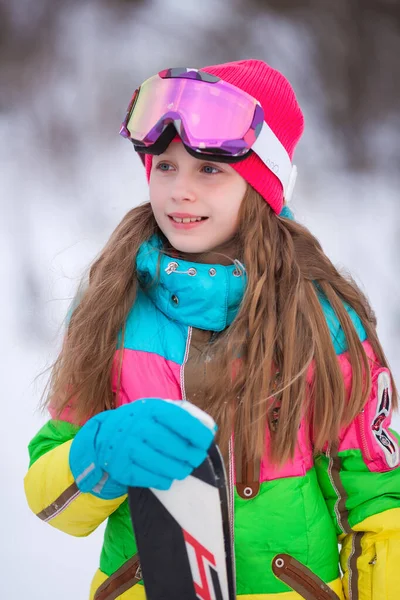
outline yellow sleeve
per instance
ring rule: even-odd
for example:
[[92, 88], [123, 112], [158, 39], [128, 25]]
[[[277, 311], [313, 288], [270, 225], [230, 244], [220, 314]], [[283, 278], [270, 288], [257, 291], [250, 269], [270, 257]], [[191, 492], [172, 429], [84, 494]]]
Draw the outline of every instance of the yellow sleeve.
[[[60, 428], [57, 429], [57, 422], [64, 429], [67, 423], [49, 421], [32, 441], [30, 447], [31, 456], [36, 453], [35, 460], [31, 464], [24, 480], [25, 493], [29, 507], [39, 518], [56, 528], [75, 536], [87, 536], [93, 531], [113, 512], [121, 505], [127, 496], [122, 496], [112, 500], [101, 499], [89, 493], [83, 493], [78, 489], [69, 466], [69, 455], [72, 439], [60, 443], [65, 436], [60, 434]], [[44, 448], [45, 452], [40, 454]]]

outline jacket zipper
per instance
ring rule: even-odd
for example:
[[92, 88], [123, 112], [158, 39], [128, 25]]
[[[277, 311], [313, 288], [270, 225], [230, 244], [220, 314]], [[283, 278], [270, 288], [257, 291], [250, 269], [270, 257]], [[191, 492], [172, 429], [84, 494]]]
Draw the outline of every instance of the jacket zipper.
[[[233, 440], [233, 435], [229, 442], [229, 474], [228, 472], [229, 486], [228, 492], [229, 500], [229, 507], [228, 507], [230, 519], [230, 540], [232, 553], [233, 569], [235, 579], [236, 581], [235, 564], [234, 541], [234, 488], [235, 490], [234, 481], [234, 463]], [[181, 367], [180, 380], [181, 392], [183, 400], [186, 400], [185, 381], [185, 367], [188, 360], [193, 328], [189, 326], [184, 359]], [[217, 334], [214, 332], [211, 336], [214, 340]]]
[[184, 358], [183, 362], [181, 366], [180, 378], [180, 382], [182, 398], [185, 402], [186, 400], [185, 381], [185, 368], [187, 360], [188, 360], [191, 341], [192, 335], [192, 327], [189, 327], [188, 330], [186, 345]]
[[365, 455], [370, 462], [374, 461], [373, 460], [370, 454], [370, 453], [366, 437], [365, 428], [364, 417], [365, 409], [362, 409], [361, 413], [360, 413], [358, 418], [359, 420], [360, 431], [362, 444]]
[[235, 565], [235, 553], [234, 530], [234, 517], [235, 519], [234, 510], [234, 462], [233, 439], [232, 435], [229, 444], [229, 496], [230, 500], [229, 504], [230, 518], [230, 532], [233, 566], [234, 573], [236, 580]]

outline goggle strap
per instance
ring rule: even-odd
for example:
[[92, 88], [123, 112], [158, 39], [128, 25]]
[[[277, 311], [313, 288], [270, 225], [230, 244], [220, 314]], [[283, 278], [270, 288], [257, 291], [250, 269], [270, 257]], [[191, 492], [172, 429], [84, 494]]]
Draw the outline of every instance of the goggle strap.
[[[285, 199], [288, 200], [288, 194], [292, 195], [293, 191], [296, 174], [292, 172], [292, 164], [289, 156], [286, 150], [265, 120], [259, 135], [251, 148], [260, 158], [263, 162], [276, 176], [280, 181], [283, 187], [284, 195]], [[288, 189], [290, 184], [291, 190]]]
[[284, 199], [287, 204], [291, 201], [293, 194], [298, 172], [296, 165], [293, 165], [291, 171], [288, 184], [287, 190], [284, 196]]

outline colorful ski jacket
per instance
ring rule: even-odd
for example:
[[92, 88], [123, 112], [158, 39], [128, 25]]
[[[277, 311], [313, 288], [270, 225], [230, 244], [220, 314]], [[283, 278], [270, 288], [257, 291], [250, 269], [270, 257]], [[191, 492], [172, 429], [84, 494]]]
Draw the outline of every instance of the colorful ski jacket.
[[[400, 593], [400, 495], [399, 436], [389, 428], [391, 419], [391, 385], [389, 373], [377, 361], [360, 320], [349, 306], [348, 311], [369, 358], [372, 377], [372, 389], [366, 406], [350, 426], [341, 432], [339, 445], [315, 458], [305, 422], [300, 425], [295, 458], [281, 469], [274, 468], [266, 458], [259, 464], [243, 462], [240, 449], [236, 447], [231, 462], [230, 477], [234, 508], [234, 534], [238, 599], [243, 600], [321, 600], [338, 597], [342, 600], [398, 600]], [[120, 404], [147, 397], [190, 400], [201, 407], [204, 378], [213, 366], [203, 353], [215, 335], [230, 325], [237, 314], [247, 281], [235, 266], [197, 264], [174, 259], [159, 253], [160, 241], [154, 236], [140, 248], [137, 258], [138, 279], [143, 284], [127, 318], [124, 345], [115, 351], [123, 353]], [[69, 449], [79, 427], [73, 424], [72, 414], [66, 410], [59, 420], [50, 419], [29, 443], [30, 465], [25, 480], [26, 495], [32, 511], [51, 525], [74, 536], [87, 536], [107, 519], [99, 567], [93, 579], [90, 600], [145, 600], [136, 546], [125, 496], [112, 500], [104, 500], [79, 490], [69, 467]], [[346, 386], [350, 388], [352, 376], [344, 333], [331, 306], [322, 296], [321, 301]], [[157, 273], [160, 259], [159, 285], [144, 287]]]

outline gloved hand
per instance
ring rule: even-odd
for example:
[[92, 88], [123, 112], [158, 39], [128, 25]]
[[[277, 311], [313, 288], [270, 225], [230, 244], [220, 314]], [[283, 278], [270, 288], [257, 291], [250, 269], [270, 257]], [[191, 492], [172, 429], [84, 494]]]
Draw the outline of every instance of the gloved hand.
[[215, 434], [217, 427], [211, 417], [196, 407], [187, 402], [177, 402], [151, 398], [136, 401], [113, 410], [107, 410], [91, 418], [77, 433], [72, 443], [69, 458], [70, 467], [78, 488], [83, 492], [89, 492], [103, 499], [111, 499], [127, 494], [127, 487], [151, 487], [163, 490], [169, 489], [174, 479], [183, 480], [204, 461]]

